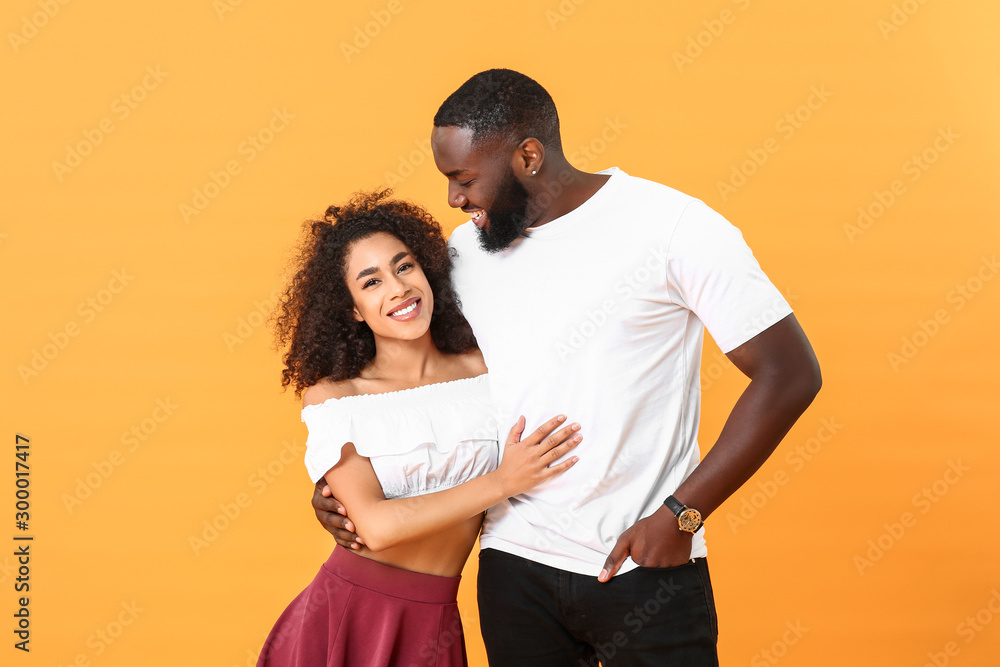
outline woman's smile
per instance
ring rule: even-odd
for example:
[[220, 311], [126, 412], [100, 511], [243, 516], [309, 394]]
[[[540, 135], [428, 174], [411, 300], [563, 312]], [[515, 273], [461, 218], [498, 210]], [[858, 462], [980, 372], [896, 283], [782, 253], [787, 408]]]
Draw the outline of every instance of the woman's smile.
[[387, 315], [398, 321], [406, 321], [414, 319], [420, 315], [421, 300], [418, 296], [408, 299], [388, 312]]

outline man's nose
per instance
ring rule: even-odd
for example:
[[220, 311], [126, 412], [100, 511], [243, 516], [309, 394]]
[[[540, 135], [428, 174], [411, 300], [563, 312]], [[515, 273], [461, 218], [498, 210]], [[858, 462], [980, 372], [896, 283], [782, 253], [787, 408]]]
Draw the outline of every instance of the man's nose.
[[460, 208], [468, 203], [468, 199], [462, 192], [460, 187], [455, 183], [449, 184], [448, 200], [451, 207]]

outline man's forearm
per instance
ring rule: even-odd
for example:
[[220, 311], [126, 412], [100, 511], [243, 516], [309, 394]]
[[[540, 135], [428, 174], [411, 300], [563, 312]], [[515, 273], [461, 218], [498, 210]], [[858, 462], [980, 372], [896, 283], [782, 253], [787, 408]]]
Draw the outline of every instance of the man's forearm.
[[698, 510], [704, 518], [716, 510], [725, 500], [739, 489], [768, 458], [792, 426], [813, 400], [822, 384], [819, 367], [811, 347], [794, 317], [790, 315], [728, 356], [752, 380], [736, 403], [716, 443], [699, 465], [674, 493], [679, 501]]

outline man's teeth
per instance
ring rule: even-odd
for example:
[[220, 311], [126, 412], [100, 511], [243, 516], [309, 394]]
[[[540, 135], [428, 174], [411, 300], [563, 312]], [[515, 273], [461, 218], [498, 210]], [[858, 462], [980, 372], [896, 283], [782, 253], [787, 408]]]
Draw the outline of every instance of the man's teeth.
[[391, 313], [391, 316], [400, 316], [405, 315], [413, 311], [417, 306], [418, 302], [414, 301], [412, 304], [404, 309]]

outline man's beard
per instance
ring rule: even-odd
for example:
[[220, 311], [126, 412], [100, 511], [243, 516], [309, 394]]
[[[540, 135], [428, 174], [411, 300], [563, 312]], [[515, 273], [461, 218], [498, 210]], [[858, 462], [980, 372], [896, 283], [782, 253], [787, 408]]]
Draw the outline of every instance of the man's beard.
[[493, 202], [487, 213], [488, 221], [488, 230], [484, 228], [477, 228], [480, 245], [486, 253], [494, 253], [507, 249], [524, 231], [530, 225], [527, 216], [529, 193], [517, 179], [512, 169], [509, 168], [500, 184]]

